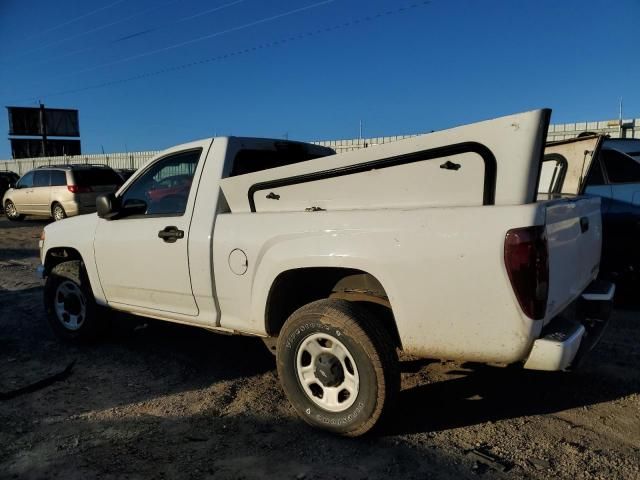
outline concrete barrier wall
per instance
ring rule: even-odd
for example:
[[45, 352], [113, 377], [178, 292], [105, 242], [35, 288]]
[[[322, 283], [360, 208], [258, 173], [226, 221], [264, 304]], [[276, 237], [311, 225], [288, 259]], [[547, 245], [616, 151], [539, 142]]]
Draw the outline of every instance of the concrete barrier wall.
[[[115, 168], [138, 168], [160, 152], [158, 151], [137, 152], [102, 154], [56, 157], [44, 157], [15, 160], [0, 161], [0, 171], [13, 171], [21, 175], [34, 168], [41, 166], [48, 165], [77, 163], [88, 164], [105, 164]], [[617, 120], [590, 122], [583, 122], [549, 125], [548, 140], [562, 140], [572, 138], [583, 132], [588, 131], [607, 134], [614, 138], [640, 138], [640, 118], [623, 120], [622, 124]], [[414, 136], [419, 134], [403, 135], [357, 139], [315, 141], [314, 143], [332, 148], [338, 152], [350, 151], [395, 141]]]

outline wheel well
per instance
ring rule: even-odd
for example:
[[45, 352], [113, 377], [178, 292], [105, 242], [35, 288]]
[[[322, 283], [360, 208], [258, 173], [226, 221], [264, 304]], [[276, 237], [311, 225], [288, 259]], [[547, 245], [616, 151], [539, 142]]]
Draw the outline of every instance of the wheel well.
[[[53, 201], [50, 206], [50, 211], [53, 216], [53, 210], [55, 206], [56, 205], [60, 205], [62, 208], [62, 206], [61, 202], [57, 201]], [[64, 210], [64, 207], [63, 208]]]
[[55, 266], [61, 263], [68, 261], [74, 260], [78, 260], [82, 261], [82, 257], [78, 251], [72, 248], [66, 247], [56, 247], [48, 250], [46, 255], [44, 267], [45, 267], [45, 275], [48, 275]]
[[276, 278], [271, 287], [267, 302], [265, 314], [266, 330], [269, 335], [273, 337], [277, 336], [288, 317], [297, 309], [313, 301], [326, 298], [338, 298], [357, 303], [368, 310], [384, 323], [396, 347], [401, 348], [401, 344], [394, 316], [387, 294], [382, 285], [374, 276], [366, 272], [354, 269], [323, 267], [316, 267], [290, 270], [282, 273]]

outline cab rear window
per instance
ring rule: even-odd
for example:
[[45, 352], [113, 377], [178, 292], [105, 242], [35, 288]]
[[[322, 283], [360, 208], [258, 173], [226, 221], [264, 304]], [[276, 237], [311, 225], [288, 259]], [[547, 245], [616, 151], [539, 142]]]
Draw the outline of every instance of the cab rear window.
[[284, 148], [280, 148], [276, 150], [268, 150], [244, 149], [239, 151], [234, 160], [232, 170], [230, 176], [232, 177], [293, 164], [326, 156], [326, 154], [307, 151], [304, 147], [293, 144], [285, 144]]
[[110, 169], [88, 169], [86, 170], [74, 170], [73, 173], [75, 184], [79, 186], [92, 186], [115, 185], [122, 185], [122, 178], [114, 171]]

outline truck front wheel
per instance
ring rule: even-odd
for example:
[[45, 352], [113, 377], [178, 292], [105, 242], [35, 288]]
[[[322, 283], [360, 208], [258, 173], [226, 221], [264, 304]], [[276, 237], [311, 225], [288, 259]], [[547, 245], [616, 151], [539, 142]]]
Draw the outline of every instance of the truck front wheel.
[[309, 304], [295, 311], [286, 322], [279, 336], [277, 350], [277, 365], [279, 377], [286, 395], [298, 414], [310, 425], [347, 436], [359, 436], [373, 428], [389, 407], [399, 388], [398, 358], [394, 347], [383, 326], [364, 309], [344, 300], [321, 300]]
[[63, 340], [76, 343], [93, 340], [102, 332], [104, 326], [99, 309], [95, 302], [88, 279], [81, 262], [76, 260], [61, 263], [54, 267], [47, 278], [44, 291], [44, 302], [48, 321], [54, 333]]

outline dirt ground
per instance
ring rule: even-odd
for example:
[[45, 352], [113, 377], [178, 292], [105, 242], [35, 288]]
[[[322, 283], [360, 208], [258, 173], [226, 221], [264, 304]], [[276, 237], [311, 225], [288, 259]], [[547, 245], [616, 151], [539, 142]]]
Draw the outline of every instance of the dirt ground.
[[[274, 359], [259, 339], [219, 336], [205, 331], [135, 318], [116, 318], [110, 337], [94, 346], [72, 347], [59, 343], [46, 326], [42, 305], [42, 283], [34, 277], [39, 233], [46, 222], [33, 220], [13, 224], [0, 217], [0, 478], [262, 478], [433, 478], [640, 479], [640, 308], [618, 309], [603, 340], [580, 371], [572, 373], [548, 373], [403, 359], [403, 388], [396, 409], [378, 433], [357, 439], [342, 439], [311, 429], [297, 419], [283, 394], [276, 375]], [[16, 390], [63, 371], [72, 362], [76, 362], [67, 376], [16, 394]]]

